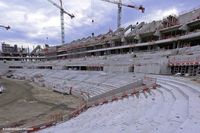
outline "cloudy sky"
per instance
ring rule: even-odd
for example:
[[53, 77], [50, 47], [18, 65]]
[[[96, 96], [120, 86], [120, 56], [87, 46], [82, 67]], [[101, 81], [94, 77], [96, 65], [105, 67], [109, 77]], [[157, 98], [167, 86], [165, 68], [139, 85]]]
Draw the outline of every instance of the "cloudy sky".
[[[61, 43], [60, 26], [60, 14], [59, 10], [46, 0], [0, 0], [0, 25], [11, 25], [11, 30], [7, 31], [2, 28], [0, 30], [0, 43], [4, 42], [14, 44], [23, 45], [24, 47], [28, 47], [33, 48], [33, 46], [38, 44], [43, 45], [46, 43], [50, 45], [58, 45]], [[97, 35], [102, 33], [106, 33], [110, 29], [116, 30], [117, 6], [109, 3], [104, 2], [100, 0], [63, 0], [64, 4], [64, 9], [75, 15], [75, 17], [72, 21], [66, 14], [65, 17], [65, 41], [67, 42], [84, 37], [90, 36], [93, 31]], [[143, 14], [136, 10], [124, 7], [122, 15], [122, 22], [123, 26], [130, 24], [134, 24], [142, 21], [149, 22], [155, 19], [156, 20], [161, 19], [166, 16], [170, 14], [180, 14], [186, 11], [189, 11], [194, 8], [200, 7], [200, 0], [134, 0], [121, 0], [125, 3], [131, 4], [142, 5], [146, 8], [146, 12]], [[55, 2], [59, 4], [59, 0], [51, 0]], [[94, 23], [91, 21], [94, 20]]]

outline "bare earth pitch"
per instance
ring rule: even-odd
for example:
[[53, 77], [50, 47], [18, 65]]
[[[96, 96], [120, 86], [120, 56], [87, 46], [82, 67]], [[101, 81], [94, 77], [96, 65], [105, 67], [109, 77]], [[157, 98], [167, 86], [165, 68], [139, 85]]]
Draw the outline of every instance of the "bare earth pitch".
[[39, 87], [27, 81], [23, 81], [7, 79], [0, 79], [1, 83], [6, 87], [6, 92], [0, 95], [0, 128], [2, 127], [9, 126], [13, 126], [18, 125], [16, 126], [23, 127], [32, 126], [41, 123], [47, 122], [52, 120], [54, 115], [67, 115], [72, 111], [78, 107], [83, 101], [80, 99], [76, 97], [69, 95], [63, 95], [44, 88]]

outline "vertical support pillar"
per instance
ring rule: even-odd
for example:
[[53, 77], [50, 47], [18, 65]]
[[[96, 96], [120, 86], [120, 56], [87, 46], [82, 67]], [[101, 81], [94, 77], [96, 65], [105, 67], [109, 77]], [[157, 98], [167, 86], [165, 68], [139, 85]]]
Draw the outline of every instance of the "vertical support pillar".
[[173, 49], [176, 49], [176, 42], [173, 42]]
[[177, 44], [177, 48], [180, 48], [180, 41], [178, 41]]
[[170, 69], [171, 74], [173, 75], [174, 74], [173, 71], [173, 66], [171, 66]]
[[192, 66], [192, 76], [194, 76], [195, 70], [195, 68], [193, 64]]
[[180, 72], [182, 76], [183, 74], [183, 66], [180, 66]]
[[178, 73], [182, 72], [180, 70], [180, 66], [178, 66]]
[[192, 75], [192, 66], [188, 66], [188, 72], [191, 77]]
[[198, 65], [197, 76], [199, 76], [200, 78], [200, 65]]

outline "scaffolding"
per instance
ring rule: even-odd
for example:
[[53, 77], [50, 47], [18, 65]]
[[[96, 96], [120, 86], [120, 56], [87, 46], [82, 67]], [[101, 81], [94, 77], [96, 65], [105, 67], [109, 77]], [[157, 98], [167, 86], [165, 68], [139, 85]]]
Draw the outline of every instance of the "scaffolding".
[[176, 60], [175, 58], [170, 60], [169, 61], [169, 66], [171, 69], [171, 74], [175, 74], [180, 73], [182, 75], [189, 74], [189, 76], [200, 76], [200, 56], [197, 57], [193, 59], [195, 60], [184, 59], [186, 60]]

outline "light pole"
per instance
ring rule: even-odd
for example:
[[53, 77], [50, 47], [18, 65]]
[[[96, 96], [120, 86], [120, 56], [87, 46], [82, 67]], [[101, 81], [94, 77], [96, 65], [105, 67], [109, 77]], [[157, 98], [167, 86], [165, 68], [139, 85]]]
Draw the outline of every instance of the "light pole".
[[10, 28], [10, 26], [6, 26], [0, 25], [0, 27], [5, 28], [7, 30], [11, 29]]

